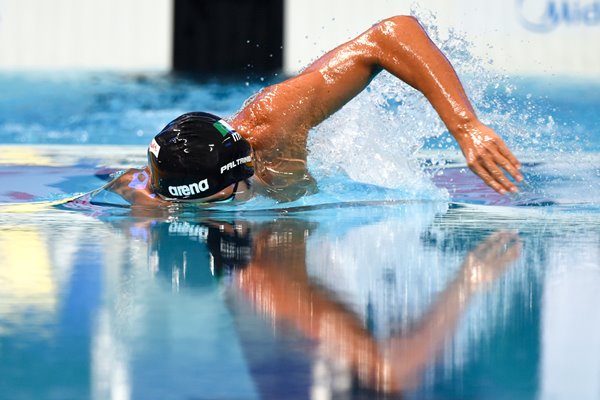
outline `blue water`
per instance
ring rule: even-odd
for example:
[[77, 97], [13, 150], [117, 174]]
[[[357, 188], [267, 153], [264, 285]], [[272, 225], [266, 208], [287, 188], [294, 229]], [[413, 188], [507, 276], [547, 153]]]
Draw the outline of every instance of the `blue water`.
[[220, 115], [230, 115], [242, 105], [243, 101], [260, 88], [258, 84], [246, 85], [244, 81], [226, 82], [205, 82], [201, 84], [191, 79], [165, 75], [155, 75], [97, 74], [57, 72], [36, 74], [4, 73], [0, 76], [0, 84], [3, 90], [0, 100], [0, 142], [8, 144], [131, 144], [147, 145], [151, 139], [166, 123], [187, 111], [200, 109]]
[[0, 75], [0, 326], [0, 399], [306, 399], [395, 397], [422, 399], [596, 399], [600, 397], [600, 321], [597, 304], [600, 300], [600, 122], [595, 113], [600, 103], [600, 83], [591, 81], [485, 76], [485, 83], [459, 61], [458, 67], [482, 119], [498, 130], [523, 162], [526, 181], [519, 194], [502, 197], [492, 192], [465, 168], [464, 161], [421, 96], [383, 76], [362, 96], [311, 134], [310, 168], [319, 181], [319, 193], [284, 205], [259, 197], [236, 209], [130, 210], [112, 194], [100, 191], [95, 198], [104, 205], [61, 201], [101, 187], [113, 171], [145, 164], [145, 147], [156, 130], [183, 112], [197, 109], [230, 116], [265, 82], [198, 80], [175, 76], [45, 73]]

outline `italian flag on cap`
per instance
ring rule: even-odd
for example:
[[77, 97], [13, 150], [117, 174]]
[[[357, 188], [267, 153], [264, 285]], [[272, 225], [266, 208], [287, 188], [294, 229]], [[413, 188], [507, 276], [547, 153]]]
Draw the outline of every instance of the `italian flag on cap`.
[[213, 126], [220, 132], [222, 136], [226, 136], [228, 134], [235, 132], [234, 128], [229, 125], [225, 120], [221, 119], [220, 120], [214, 123]]

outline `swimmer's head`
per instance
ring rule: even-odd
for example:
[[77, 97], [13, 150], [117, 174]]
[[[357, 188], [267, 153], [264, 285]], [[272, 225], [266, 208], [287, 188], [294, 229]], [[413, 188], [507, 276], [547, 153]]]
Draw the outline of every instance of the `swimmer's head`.
[[222, 119], [214, 115], [201, 112], [195, 112], [182, 115], [168, 124], [152, 141], [148, 149], [148, 164], [151, 171], [151, 184], [154, 191], [163, 198], [174, 200], [189, 200], [205, 198], [214, 194], [237, 182], [251, 177], [254, 173], [251, 156], [251, 145], [228, 124]]

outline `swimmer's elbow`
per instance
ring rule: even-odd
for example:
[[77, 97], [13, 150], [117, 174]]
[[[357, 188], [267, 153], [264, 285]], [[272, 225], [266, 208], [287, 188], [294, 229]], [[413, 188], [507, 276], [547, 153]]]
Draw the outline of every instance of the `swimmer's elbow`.
[[[372, 36], [374, 44], [373, 49], [377, 64], [388, 70], [405, 81], [401, 76], [408, 77], [411, 72], [407, 64], [413, 58], [415, 53], [422, 53], [430, 49], [432, 43], [424, 29], [415, 17], [402, 15], [392, 17], [382, 21], [373, 28]], [[406, 73], [401, 73], [402, 69]]]
[[409, 37], [417, 33], [417, 34], [424, 33], [423, 28], [418, 19], [412, 16], [402, 15], [397, 15], [379, 22], [375, 27], [376, 35], [380, 40], [398, 40], [398, 38]]
[[379, 24], [383, 24], [388, 26], [392, 26], [395, 28], [406, 29], [418, 27], [422, 27], [419, 21], [416, 17], [408, 15], [398, 15], [386, 19], [381, 21]]

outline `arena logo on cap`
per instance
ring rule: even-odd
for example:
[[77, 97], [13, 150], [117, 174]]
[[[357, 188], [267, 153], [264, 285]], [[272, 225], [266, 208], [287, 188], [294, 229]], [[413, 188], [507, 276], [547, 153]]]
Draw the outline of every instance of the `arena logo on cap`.
[[245, 157], [239, 158], [226, 164], [221, 167], [220, 172], [222, 174], [226, 171], [233, 168], [245, 163], [250, 163], [252, 160], [251, 156], [247, 156]]
[[201, 181], [187, 185], [173, 186], [169, 186], [168, 189], [169, 193], [173, 196], [191, 196], [205, 191], [209, 189], [208, 179], [201, 180]]

